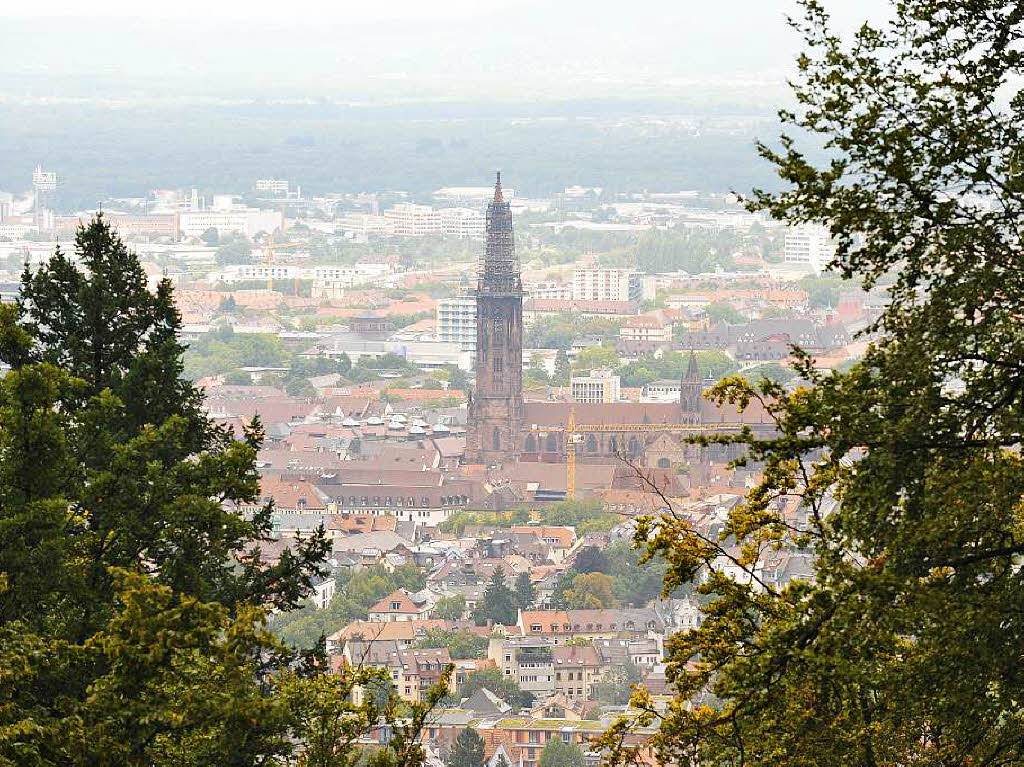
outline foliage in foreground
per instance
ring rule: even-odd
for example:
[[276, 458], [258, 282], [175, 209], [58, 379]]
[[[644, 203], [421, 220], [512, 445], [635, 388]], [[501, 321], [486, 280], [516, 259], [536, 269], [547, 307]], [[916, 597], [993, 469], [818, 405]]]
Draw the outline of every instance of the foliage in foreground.
[[166, 280], [150, 293], [143, 268], [100, 216], [77, 233], [75, 261], [59, 251], [38, 271], [24, 273], [19, 305], [0, 305], [0, 360], [12, 368], [0, 380], [0, 765], [347, 765], [356, 754], [351, 744], [380, 721], [391, 723], [395, 738], [373, 758], [380, 764], [417, 765], [423, 760], [417, 728], [447, 690], [441, 687], [416, 706], [401, 706], [393, 694], [360, 706], [350, 703], [352, 687], [370, 684], [380, 672], [349, 669], [328, 677], [322, 651], [286, 651], [265, 628], [266, 611], [292, 609], [306, 597], [328, 547], [323, 531], [299, 543], [275, 564], [263, 561], [257, 545], [271, 534], [270, 506], [248, 518], [230, 510], [230, 503], [252, 505], [258, 494], [255, 454], [263, 434], [256, 421], [240, 442], [205, 417], [201, 394], [182, 377], [180, 321]]
[[[1024, 199], [1020, 162], [1024, 9], [1019, 3], [906, 0], [893, 4], [894, 20], [883, 28], [862, 27], [848, 44], [829, 32], [827, 16], [815, 0], [803, 0], [804, 20], [796, 24], [807, 42], [795, 88], [800, 112], [782, 115], [789, 124], [823, 136], [834, 160], [815, 168], [787, 137], [778, 152], [761, 148], [791, 188], [778, 196], [758, 195], [752, 204], [783, 220], [828, 222], [837, 239], [837, 269], [869, 286], [892, 274], [889, 305], [863, 361], [844, 372], [820, 375], [809, 358], [800, 357], [797, 371], [810, 385], [790, 392], [767, 380], [754, 387], [739, 378], [722, 382], [712, 396], [744, 406], [757, 400], [778, 424], [776, 436], [759, 440], [745, 433], [749, 459], [764, 462], [764, 481], [731, 513], [722, 538], [704, 539], [672, 512], [642, 521], [636, 542], [669, 560], [666, 587], [707, 576], [699, 589], [708, 600], [703, 626], [671, 640], [669, 676], [678, 690], [653, 744], [663, 762], [752, 765], [1004, 765], [1024, 762], [1024, 681], [1019, 672], [1024, 646], [1024, 540], [1024, 465], [1019, 450], [1024, 422], [1024, 296], [1020, 252]], [[758, 564], [778, 548], [806, 548], [815, 557], [817, 580], [778, 587], [765, 580]], [[604, 737], [614, 762], [631, 754], [621, 744], [630, 727], [620, 722]], [[745, 584], [718, 574], [711, 565], [718, 557], [731, 558], [750, 578]], [[650, 724], [657, 718], [643, 693], [633, 698]], [[786, 500], [801, 499], [807, 517], [783, 513]]]

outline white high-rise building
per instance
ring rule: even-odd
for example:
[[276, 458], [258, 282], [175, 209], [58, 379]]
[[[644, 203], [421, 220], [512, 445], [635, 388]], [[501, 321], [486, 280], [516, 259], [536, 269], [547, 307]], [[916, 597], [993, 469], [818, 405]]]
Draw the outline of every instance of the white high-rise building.
[[573, 274], [572, 299], [579, 301], [628, 301], [638, 303], [642, 300], [642, 289], [641, 273], [628, 269], [594, 268], [575, 269]]
[[824, 271], [827, 266], [835, 255], [835, 247], [830, 233], [827, 227], [816, 224], [803, 224], [796, 226], [792, 226], [787, 229], [784, 244], [784, 263], [791, 265], [805, 267], [816, 272]]
[[463, 350], [475, 352], [476, 348], [476, 299], [472, 297], [439, 298], [436, 309], [436, 333], [439, 341], [446, 342], [458, 343]]
[[445, 236], [452, 236], [461, 239], [469, 238], [482, 239], [485, 231], [485, 215], [479, 210], [468, 208], [445, 208], [439, 210], [442, 224], [442, 231]]
[[436, 211], [430, 206], [420, 205], [409, 203], [398, 203], [384, 213], [385, 218], [392, 222], [394, 234], [398, 236], [413, 237], [441, 234], [443, 229], [440, 211]]

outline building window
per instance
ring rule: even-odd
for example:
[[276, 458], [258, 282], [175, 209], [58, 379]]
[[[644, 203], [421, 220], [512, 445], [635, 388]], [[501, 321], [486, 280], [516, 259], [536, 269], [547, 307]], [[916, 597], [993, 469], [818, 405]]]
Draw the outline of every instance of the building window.
[[526, 452], [535, 452], [537, 447], [535, 435], [529, 433], [526, 438], [524, 448]]
[[493, 451], [501, 451], [501, 442], [500, 429], [496, 426], [493, 431]]
[[421, 505], [426, 508], [429, 504], [429, 498], [425, 496], [421, 497]]
[[399, 601], [392, 601], [390, 604], [390, 609], [393, 610], [399, 610], [401, 606]]
[[495, 375], [503, 373], [503, 359], [497, 356], [493, 358], [493, 371]]
[[558, 451], [558, 445], [556, 436], [552, 433], [549, 433], [546, 438], [545, 443], [545, 450], [550, 453]]

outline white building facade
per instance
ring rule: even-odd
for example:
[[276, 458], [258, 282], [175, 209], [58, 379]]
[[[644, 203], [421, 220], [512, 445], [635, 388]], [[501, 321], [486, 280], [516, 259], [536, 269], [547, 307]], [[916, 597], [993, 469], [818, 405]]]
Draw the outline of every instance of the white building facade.
[[600, 404], [617, 402], [620, 398], [620, 378], [607, 369], [591, 370], [590, 376], [572, 376], [571, 381], [571, 393], [573, 401], [581, 403]]
[[830, 233], [827, 227], [815, 224], [804, 224], [788, 228], [784, 239], [784, 262], [789, 265], [800, 266], [816, 272], [822, 272], [835, 255], [835, 247]]
[[436, 333], [439, 341], [458, 344], [463, 351], [476, 352], [476, 299], [472, 297], [439, 298], [435, 311], [436, 319]]
[[200, 210], [181, 213], [179, 219], [182, 234], [187, 237], [198, 237], [211, 228], [216, 230], [220, 236], [228, 234], [241, 233], [250, 238], [261, 232], [270, 233], [283, 229], [284, 220], [282, 211], [254, 209], [220, 211], [212, 210]]
[[444, 208], [439, 211], [442, 225], [442, 232], [447, 237], [455, 237], [461, 239], [483, 239], [485, 230], [485, 216], [480, 210], [468, 208]]
[[587, 269], [576, 269], [573, 274], [572, 299], [579, 301], [628, 301], [638, 303], [642, 300], [643, 290], [641, 274], [633, 270], [623, 269], [591, 268]]
[[412, 237], [417, 237], [442, 234], [443, 230], [441, 214], [430, 206], [420, 205], [409, 203], [398, 203], [390, 209], [384, 212], [384, 217], [390, 221], [395, 236]]

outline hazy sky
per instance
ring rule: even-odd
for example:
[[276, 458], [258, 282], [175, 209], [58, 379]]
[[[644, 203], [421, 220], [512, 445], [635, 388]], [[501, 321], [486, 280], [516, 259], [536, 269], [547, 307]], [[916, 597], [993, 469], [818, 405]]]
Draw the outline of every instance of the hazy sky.
[[[413, 98], [422, 84], [424, 97], [449, 98], [505, 97], [518, 89], [526, 97], [650, 97], [661, 82], [669, 89], [724, 80], [742, 82], [755, 91], [763, 81], [782, 85], [798, 48], [797, 36], [785, 25], [785, 15], [796, 10], [795, 0], [491, 0], [359, 0], [292, 0], [267, 4], [248, 0], [176, 0], [171, 3], [141, 3], [137, 0], [40, 0], [22, 3], [0, 3], [0, 73], [37, 79], [41, 76], [93, 78], [97, 89], [139, 79], [166, 78], [168, 86], [189, 80], [198, 94], [225, 88], [258, 88], [267, 96], [288, 91], [327, 94], [344, 91], [353, 99], [374, 95]], [[887, 0], [825, 0], [842, 29], [879, 14]]]
[[[455, 19], [467, 16], [496, 16], [542, 10], [553, 11], [559, 6], [571, 6], [580, 13], [617, 15], [622, 11], [640, 16], [652, 10], [694, 19], [700, 24], [710, 20], [726, 24], [738, 21], [732, 14], [760, 11], [759, 15], [780, 16], [796, 7], [790, 0], [720, 0], [716, 2], [698, 2], [694, 0], [634, 0], [628, 1], [592, 0], [588, 2], [539, 0], [393, 0], [378, 3], [346, 0], [294, 0], [285, 4], [244, 0], [177, 0], [173, 3], [141, 4], [135, 0], [97, 0], [84, 4], [79, 0], [40, 0], [32, 3], [6, 4], [0, 11], [0, 17], [21, 18], [59, 17], [166, 18], [216, 18], [234, 20], [298, 21], [305, 17], [358, 21], [371, 21], [389, 19]], [[856, 16], [875, 12], [887, 4], [882, 0], [827, 0], [826, 5], [838, 17]]]

